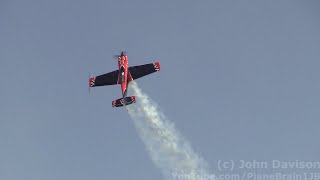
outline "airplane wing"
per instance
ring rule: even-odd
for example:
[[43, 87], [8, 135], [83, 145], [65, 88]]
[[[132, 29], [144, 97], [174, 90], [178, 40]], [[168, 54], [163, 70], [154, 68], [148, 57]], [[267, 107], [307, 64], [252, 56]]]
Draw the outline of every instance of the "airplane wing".
[[111, 72], [101, 75], [93, 77], [91, 77], [89, 81], [90, 85], [90, 87], [100, 86], [111, 85], [117, 84], [118, 78], [119, 70], [114, 70], [116, 71]]
[[158, 62], [153, 62], [155, 63], [151, 63], [143, 65], [129, 67], [129, 70], [132, 77], [132, 79], [137, 79], [144, 76], [155, 72], [160, 70], [160, 63]]

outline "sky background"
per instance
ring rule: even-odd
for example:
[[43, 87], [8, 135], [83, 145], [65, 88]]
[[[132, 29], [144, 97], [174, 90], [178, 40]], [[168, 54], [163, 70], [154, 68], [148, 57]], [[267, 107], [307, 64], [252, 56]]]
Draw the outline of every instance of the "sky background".
[[162, 179], [160, 171], [154, 167], [125, 108], [111, 108], [111, 100], [121, 98], [120, 86], [114, 86], [95, 88], [88, 92], [88, 72], [98, 75], [117, 69], [117, 64], [113, 56], [124, 50], [128, 52], [129, 65], [137, 65], [157, 61], [161, 61], [161, 71], [137, 80], [141, 88], [153, 98], [184, 137], [190, 141], [195, 151], [209, 163], [212, 171], [217, 171], [217, 160], [260, 160], [267, 161], [275, 159], [290, 161], [297, 160], [319, 161], [320, 91], [319, 77], [320, 55], [320, 1], [170, 1], [124, 1], [82, 0], [76, 1], [50, 0], [0, 0], [0, 76], [2, 84], [0, 92], [0, 180], [16, 180], [27, 179], [38, 180], [137, 179]]

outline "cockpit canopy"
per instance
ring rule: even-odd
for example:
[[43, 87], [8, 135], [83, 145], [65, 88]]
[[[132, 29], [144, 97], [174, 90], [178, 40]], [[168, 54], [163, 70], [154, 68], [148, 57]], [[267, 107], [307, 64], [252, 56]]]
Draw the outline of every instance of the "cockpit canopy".
[[125, 68], [121, 67], [120, 72], [120, 83], [123, 83], [125, 80], [125, 74], [124, 69]]

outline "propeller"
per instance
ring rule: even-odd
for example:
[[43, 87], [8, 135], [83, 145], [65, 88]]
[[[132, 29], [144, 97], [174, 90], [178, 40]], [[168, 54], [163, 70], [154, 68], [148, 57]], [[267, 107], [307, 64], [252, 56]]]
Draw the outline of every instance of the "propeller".
[[113, 58], [118, 59], [119, 57], [119, 55], [113, 55]]
[[121, 56], [126, 55], [128, 53], [125, 51], [123, 51], [119, 54], [121, 55], [114, 55], [113, 57], [117, 59]]

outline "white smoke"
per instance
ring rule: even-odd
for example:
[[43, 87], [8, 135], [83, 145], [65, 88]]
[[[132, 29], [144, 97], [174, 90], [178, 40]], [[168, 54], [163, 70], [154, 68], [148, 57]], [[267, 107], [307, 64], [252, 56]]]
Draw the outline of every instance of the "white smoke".
[[159, 168], [165, 177], [167, 179], [184, 180], [184, 179], [188, 180], [205, 179], [204, 176], [208, 176], [207, 166], [206, 162], [197, 155], [192, 149], [190, 145], [179, 133], [175, 128], [173, 123], [166, 118], [159, 110], [154, 102], [145, 94], [141, 91], [136, 82], [132, 81], [130, 84], [131, 91], [137, 98], [137, 103], [127, 106], [127, 110], [135, 125], [141, 138], [144, 143], [155, 166]]

